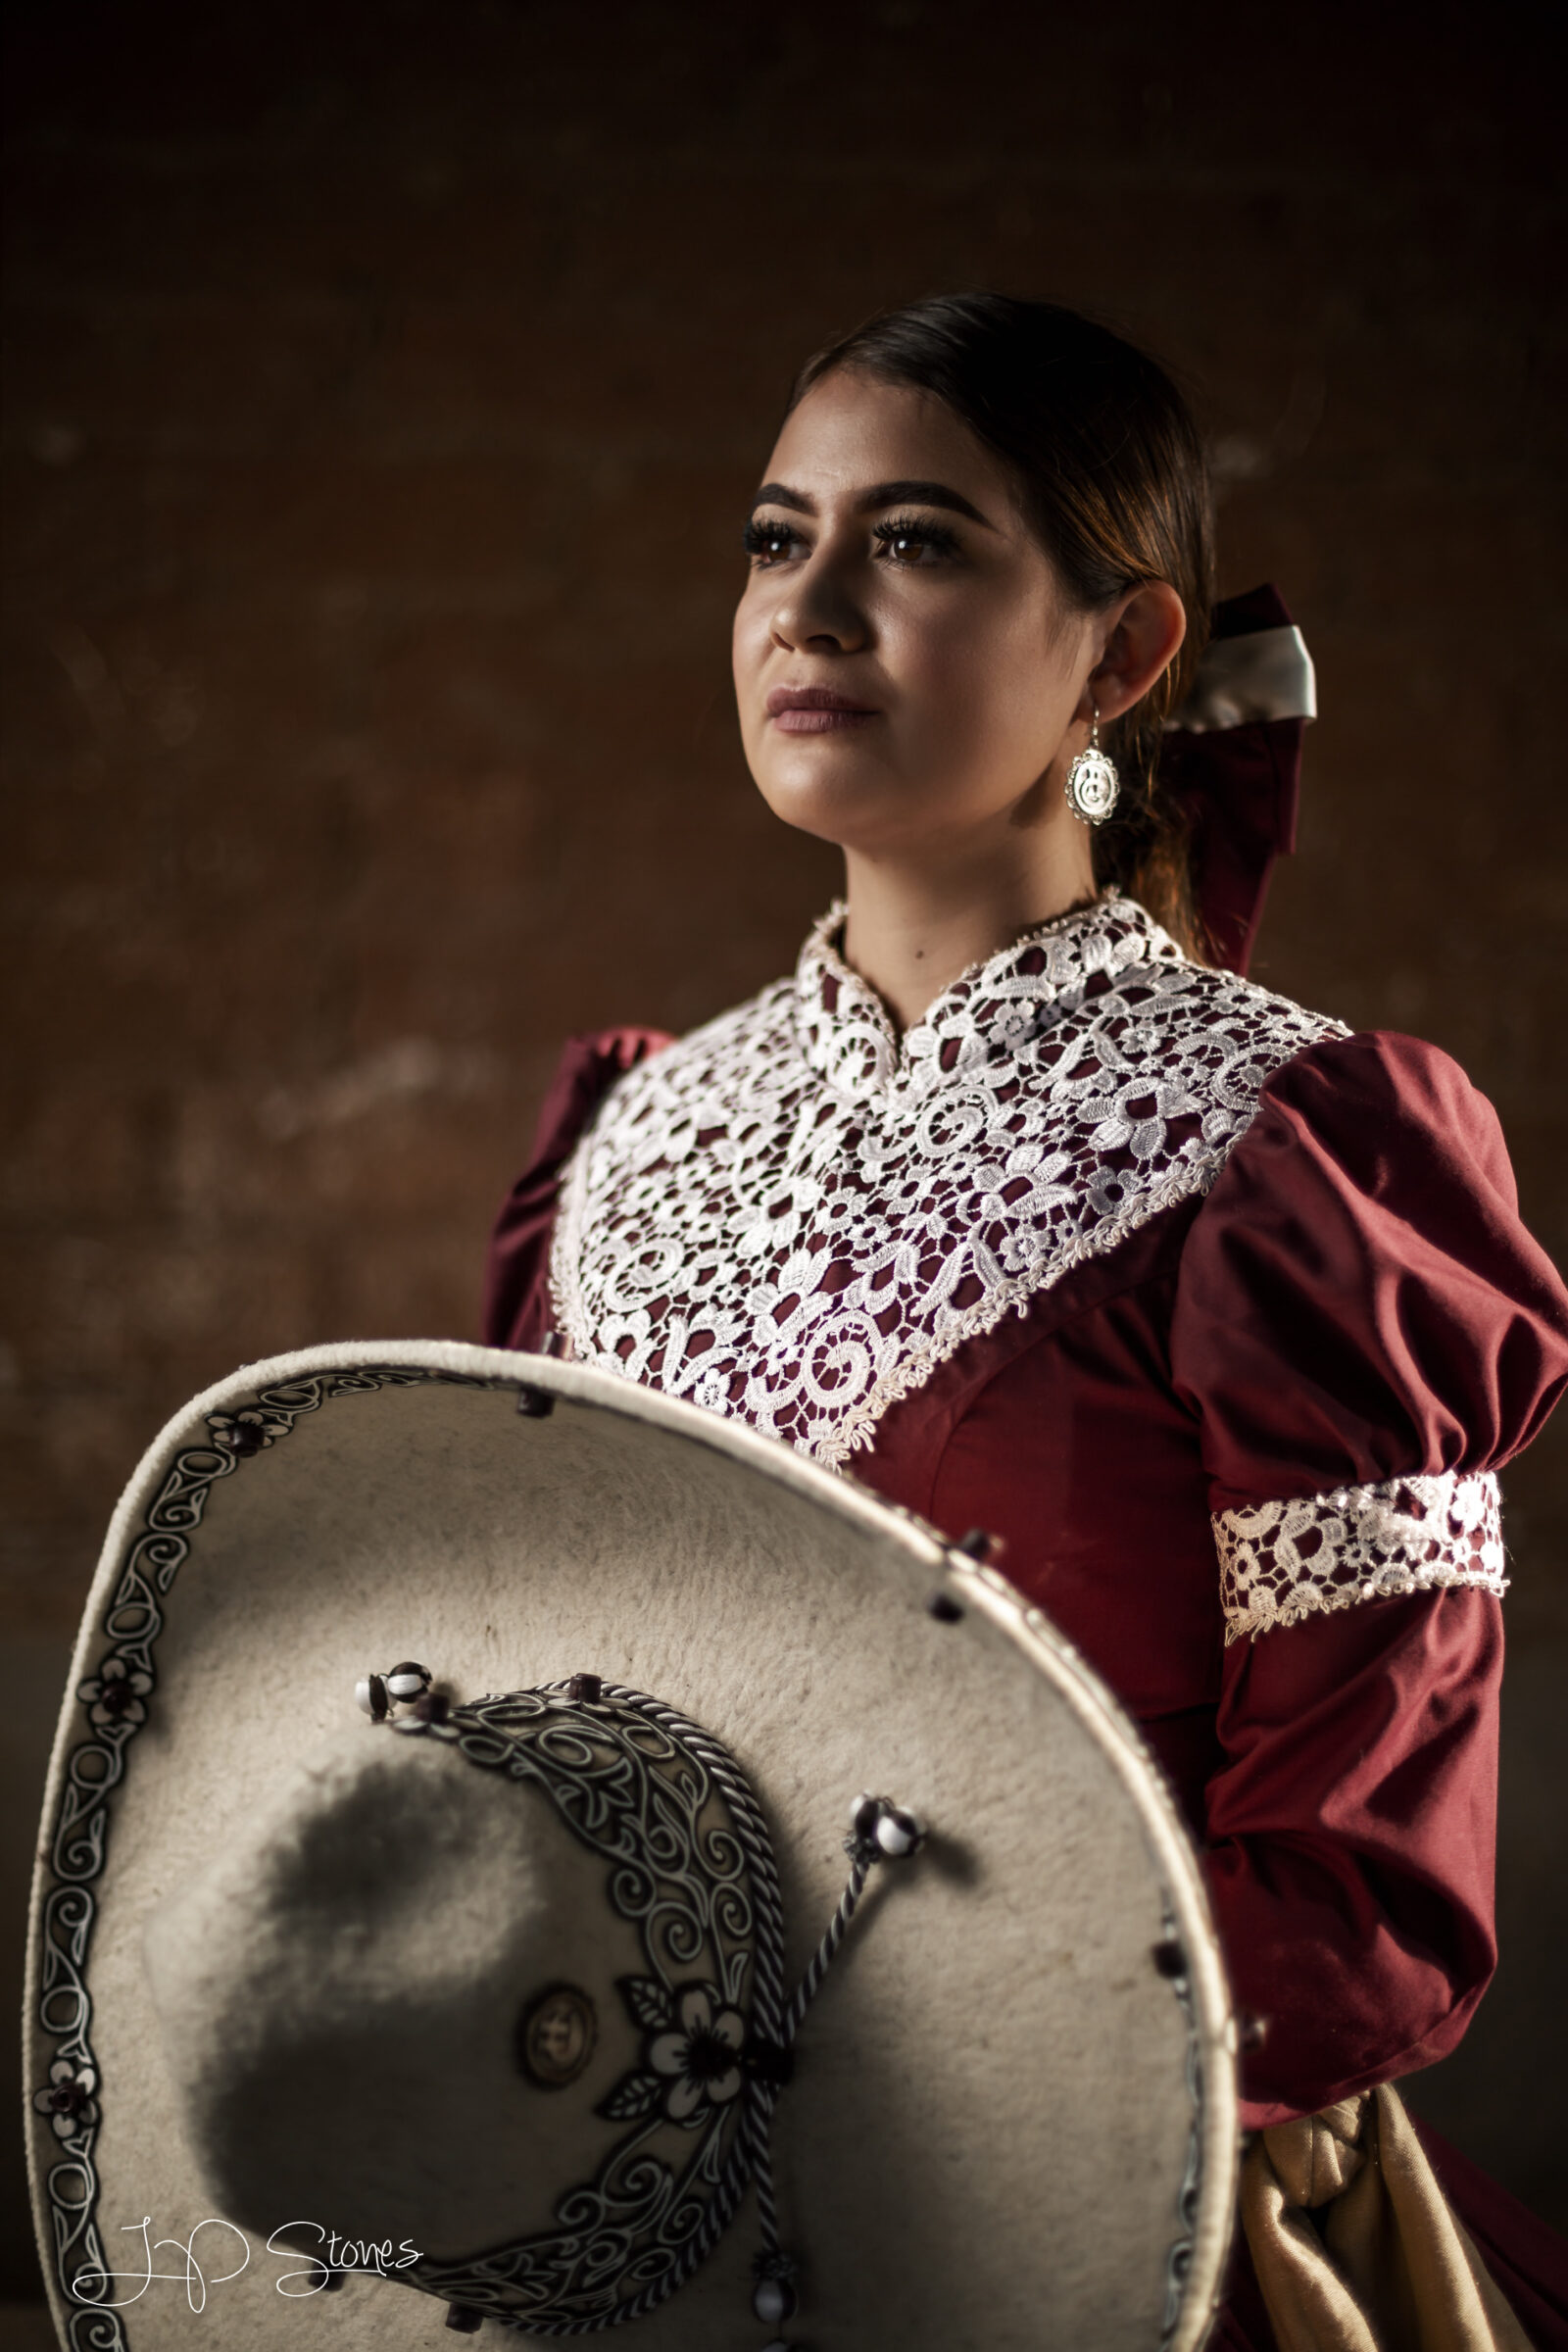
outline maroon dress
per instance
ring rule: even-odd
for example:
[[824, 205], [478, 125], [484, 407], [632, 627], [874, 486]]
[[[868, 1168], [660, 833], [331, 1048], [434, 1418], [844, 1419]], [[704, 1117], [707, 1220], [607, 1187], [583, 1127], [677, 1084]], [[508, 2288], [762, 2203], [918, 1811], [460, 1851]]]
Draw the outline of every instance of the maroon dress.
[[[903, 1039], [835, 948], [839, 909], [811, 934], [795, 976], [679, 1043], [628, 1028], [569, 1046], [543, 1114], [533, 1161], [504, 1206], [491, 1248], [486, 1338], [526, 1349], [561, 1329], [578, 1358], [745, 1420], [853, 1476], [955, 1537], [977, 1525], [1004, 1539], [1004, 1569], [1116, 1690], [1164, 1766], [1200, 1840], [1238, 2006], [1265, 2024], [1244, 2063], [1245, 2124], [1280, 2122], [1430, 2064], [1456, 2046], [1494, 1970], [1493, 1873], [1503, 1561], [1494, 1472], [1536, 1435], [1568, 1376], [1568, 1296], [1520, 1220], [1495, 1114], [1444, 1054], [1398, 1035], [1353, 1035], [1239, 978], [1191, 964], [1140, 906], [1114, 899], [1048, 925], [960, 978]], [[1437, 2166], [1527, 2321], [1550, 2323], [1552, 2236], [1440, 2145]], [[1244, 2278], [1217, 2343], [1269, 2342]]]

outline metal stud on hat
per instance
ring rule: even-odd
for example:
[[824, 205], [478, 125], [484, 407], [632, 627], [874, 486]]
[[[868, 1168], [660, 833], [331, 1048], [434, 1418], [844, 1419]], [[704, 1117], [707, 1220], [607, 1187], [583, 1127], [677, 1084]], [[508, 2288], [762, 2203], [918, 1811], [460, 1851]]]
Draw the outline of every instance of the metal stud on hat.
[[415, 1661], [406, 1661], [392, 1668], [385, 1678], [388, 1692], [391, 1697], [403, 1703], [412, 1703], [429, 1690], [432, 1679], [429, 1669]]
[[357, 1683], [355, 1687], [356, 1704], [374, 1722], [385, 1721], [391, 1707], [385, 1675], [370, 1674]]
[[441, 1724], [451, 1711], [448, 1696], [432, 1688], [433, 1678], [429, 1669], [416, 1661], [405, 1661], [385, 1672], [367, 1676], [355, 1684], [356, 1704], [377, 1725], [397, 1720], [395, 1710], [399, 1707], [421, 1722]]

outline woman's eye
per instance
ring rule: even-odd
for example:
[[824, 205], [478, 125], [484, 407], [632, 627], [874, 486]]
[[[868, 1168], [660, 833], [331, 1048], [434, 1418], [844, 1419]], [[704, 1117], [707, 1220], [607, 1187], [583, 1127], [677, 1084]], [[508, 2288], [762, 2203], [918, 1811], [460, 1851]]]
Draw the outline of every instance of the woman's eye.
[[875, 533], [881, 559], [898, 567], [915, 567], [941, 562], [956, 553], [957, 542], [954, 534], [940, 524], [901, 519], [880, 523]]
[[787, 524], [751, 518], [743, 530], [743, 546], [754, 564], [761, 567], [789, 560], [797, 554], [802, 544], [799, 533]]
[[[945, 561], [958, 553], [956, 536], [941, 524], [911, 518], [893, 518], [875, 526], [876, 558], [898, 567], [916, 568]], [[765, 568], [800, 560], [808, 550], [808, 544], [791, 523], [753, 516], [743, 528], [743, 544], [754, 568]]]

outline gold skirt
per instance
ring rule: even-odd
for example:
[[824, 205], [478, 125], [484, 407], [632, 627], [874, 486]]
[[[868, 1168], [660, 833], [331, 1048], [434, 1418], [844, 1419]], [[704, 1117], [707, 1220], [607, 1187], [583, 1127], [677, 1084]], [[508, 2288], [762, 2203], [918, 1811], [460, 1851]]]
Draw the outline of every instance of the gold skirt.
[[1446, 2199], [1395, 2088], [1385, 2085], [1306, 2118], [1265, 2129], [1252, 2137], [1241, 2169], [1241, 2216], [1261, 2293], [1281, 2352], [1531, 2352], [1530, 2340]]

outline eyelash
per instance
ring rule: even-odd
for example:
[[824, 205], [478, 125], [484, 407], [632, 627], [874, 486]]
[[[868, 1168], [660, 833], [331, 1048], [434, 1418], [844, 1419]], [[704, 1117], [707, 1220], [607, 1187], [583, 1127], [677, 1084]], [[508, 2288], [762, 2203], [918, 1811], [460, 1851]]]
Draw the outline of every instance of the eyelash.
[[923, 519], [915, 515], [906, 515], [891, 518], [877, 525], [874, 535], [885, 550], [899, 539], [909, 539], [945, 558], [958, 553], [957, 536], [946, 526]]
[[[887, 552], [900, 540], [910, 540], [946, 559], [959, 552], [956, 535], [945, 526], [912, 515], [896, 516], [876, 524], [873, 534], [887, 561], [894, 561]], [[745, 552], [758, 567], [768, 568], [786, 557], [769, 553], [769, 549], [803, 545], [801, 535], [788, 524], [748, 519], [742, 535]], [[917, 568], [917, 564], [895, 564], [900, 568]]]
[[769, 559], [768, 550], [775, 545], [800, 545], [800, 534], [788, 525], [769, 521], [760, 522], [754, 517], [748, 520], [743, 528], [742, 540], [745, 553], [755, 562], [780, 561], [777, 557]]

